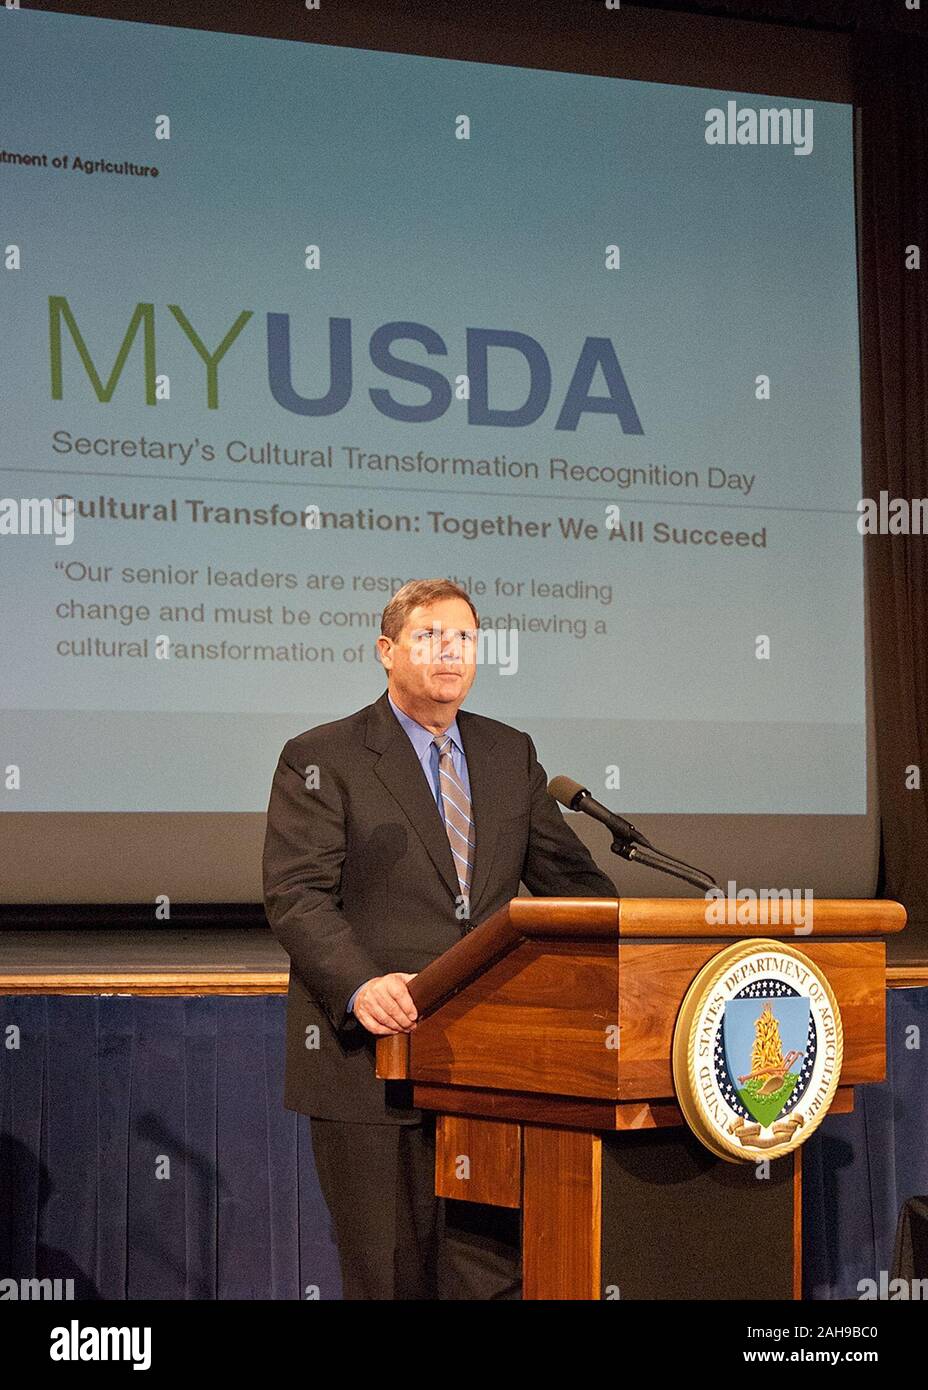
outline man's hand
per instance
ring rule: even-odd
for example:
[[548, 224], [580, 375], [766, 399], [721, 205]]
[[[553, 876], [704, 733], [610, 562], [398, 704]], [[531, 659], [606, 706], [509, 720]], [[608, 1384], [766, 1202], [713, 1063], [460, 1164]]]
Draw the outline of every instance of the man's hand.
[[370, 979], [360, 988], [354, 1001], [353, 1014], [371, 1034], [383, 1035], [414, 1031], [416, 1026], [417, 1010], [405, 983], [414, 978], [415, 974], [396, 972]]

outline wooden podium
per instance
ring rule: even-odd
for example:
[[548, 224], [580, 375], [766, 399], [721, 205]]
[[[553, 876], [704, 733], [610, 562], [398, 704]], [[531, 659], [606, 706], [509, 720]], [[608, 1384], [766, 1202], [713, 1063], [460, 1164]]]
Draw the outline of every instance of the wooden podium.
[[522, 1210], [524, 1299], [801, 1298], [801, 1149], [771, 1161], [763, 1179], [752, 1162], [727, 1162], [713, 1155], [691, 1132], [675, 1099], [671, 1052], [675, 1021], [694, 976], [721, 950], [745, 938], [779, 939], [798, 948], [827, 978], [843, 1019], [844, 1055], [832, 1112], [851, 1111], [854, 1086], [881, 1081], [885, 1072], [885, 935], [902, 930], [907, 916], [900, 903], [872, 900], [817, 900], [811, 933], [791, 925], [790, 901], [778, 903], [780, 925], [707, 925], [705, 899], [516, 898], [478, 926], [408, 983], [420, 1017], [415, 1033], [383, 1036], [377, 1042], [377, 1076], [411, 1082], [414, 1105], [436, 1112], [436, 1194]]

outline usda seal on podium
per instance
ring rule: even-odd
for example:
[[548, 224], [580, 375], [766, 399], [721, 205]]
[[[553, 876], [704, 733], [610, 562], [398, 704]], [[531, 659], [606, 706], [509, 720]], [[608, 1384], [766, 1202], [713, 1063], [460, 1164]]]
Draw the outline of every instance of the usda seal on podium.
[[673, 1071], [676, 1096], [687, 1123], [703, 1144], [718, 1157], [734, 1162], [780, 1157], [793, 1151], [811, 1135], [827, 1113], [838, 1086], [843, 1054], [843, 1031], [838, 1005], [828, 980], [814, 962], [790, 945], [767, 938], [737, 942], [712, 958], [695, 977], [683, 1001], [673, 1035]]

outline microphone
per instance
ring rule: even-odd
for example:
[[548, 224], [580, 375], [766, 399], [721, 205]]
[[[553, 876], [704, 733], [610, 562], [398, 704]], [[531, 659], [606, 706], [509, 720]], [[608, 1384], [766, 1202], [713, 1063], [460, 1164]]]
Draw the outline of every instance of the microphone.
[[557, 776], [550, 781], [547, 788], [549, 794], [567, 809], [586, 814], [606, 825], [613, 835], [612, 851], [631, 862], [639, 862], [658, 871], [681, 879], [705, 890], [718, 886], [710, 876], [698, 869], [660, 851], [629, 821], [615, 813], [594, 799], [588, 789], [567, 776]]
[[550, 781], [547, 788], [549, 794], [567, 809], [589, 815], [607, 826], [616, 837], [626, 842], [639, 844], [653, 849], [651, 843], [631, 822], [611, 811], [593, 798], [589, 790], [569, 777], [557, 776]]

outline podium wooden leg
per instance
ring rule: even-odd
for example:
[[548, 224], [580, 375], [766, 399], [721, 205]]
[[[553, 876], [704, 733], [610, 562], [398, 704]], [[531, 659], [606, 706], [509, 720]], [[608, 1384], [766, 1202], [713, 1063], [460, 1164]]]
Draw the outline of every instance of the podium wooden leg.
[[601, 1189], [602, 1136], [591, 1131], [525, 1124], [523, 1131], [523, 1300], [575, 1299], [592, 1300], [600, 1299], [602, 1194]]

